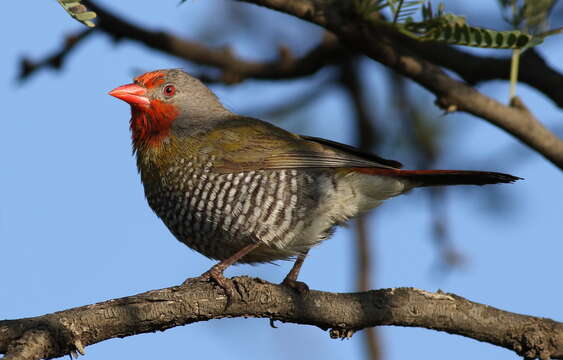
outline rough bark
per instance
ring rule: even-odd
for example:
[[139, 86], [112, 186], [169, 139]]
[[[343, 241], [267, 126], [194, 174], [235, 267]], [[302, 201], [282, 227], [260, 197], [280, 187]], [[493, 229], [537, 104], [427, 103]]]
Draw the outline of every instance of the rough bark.
[[0, 321], [0, 353], [6, 354], [4, 360], [52, 358], [78, 352], [83, 353], [85, 347], [108, 339], [164, 330], [174, 327], [212, 319], [231, 317], [252, 317], [299, 324], [313, 325], [329, 332], [330, 336], [336, 338], [350, 337], [356, 331], [373, 326], [390, 325], [426, 328], [461, 335], [507, 348], [527, 358], [563, 358], [563, 324], [549, 319], [515, 314], [470, 301], [456, 295], [439, 292], [435, 293], [411, 288], [384, 289], [357, 293], [331, 293], [311, 290], [308, 295], [301, 295], [286, 287], [247, 277], [232, 278], [237, 291], [229, 308], [225, 309], [226, 299], [221, 289], [208, 282], [192, 282], [184, 286], [173, 287], [107, 301], [31, 318]]

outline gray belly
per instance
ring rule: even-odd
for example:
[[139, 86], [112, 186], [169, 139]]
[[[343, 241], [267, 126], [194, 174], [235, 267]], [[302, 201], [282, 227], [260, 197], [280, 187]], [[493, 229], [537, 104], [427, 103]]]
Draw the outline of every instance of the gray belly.
[[254, 243], [262, 245], [240, 261], [245, 263], [264, 262], [290, 258], [310, 248], [326, 237], [336, 221], [329, 219], [318, 221], [326, 195], [326, 185], [333, 183], [328, 172], [321, 170], [304, 171], [292, 170], [281, 170], [255, 171], [225, 174], [214, 173], [210, 167], [194, 167], [187, 161], [169, 169], [161, 184], [145, 188], [146, 196], [151, 207], [179, 241], [210, 258], [222, 260], [229, 257], [245, 246]]

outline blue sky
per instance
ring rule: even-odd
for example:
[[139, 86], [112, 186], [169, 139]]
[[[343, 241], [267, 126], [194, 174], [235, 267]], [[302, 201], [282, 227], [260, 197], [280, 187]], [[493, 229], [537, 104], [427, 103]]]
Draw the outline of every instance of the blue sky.
[[[69, 58], [62, 72], [43, 71], [21, 85], [15, 81], [22, 54], [38, 60], [60, 46], [62, 37], [81, 28], [53, 1], [34, 2], [32, 11], [26, 2], [7, 1], [3, 6], [5, 15], [0, 27], [6, 41], [0, 63], [4, 73], [0, 86], [3, 109], [0, 149], [0, 270], [2, 286], [0, 293], [0, 319], [33, 316], [173, 285], [205, 271], [214, 263], [177, 242], [147, 206], [131, 153], [127, 106], [106, 94], [112, 88], [129, 82], [137, 70], [193, 66], [127, 41], [116, 44], [102, 34], [87, 39]], [[465, 168], [504, 171], [527, 179], [514, 185], [449, 190], [446, 197], [451, 239], [467, 259], [466, 265], [445, 275], [435, 272], [438, 256], [432, 241], [428, 200], [423, 189], [387, 202], [373, 214], [371, 223], [374, 287], [412, 286], [435, 292], [438, 288], [502, 309], [563, 320], [561, 272], [563, 198], [562, 173], [544, 159], [488, 123], [464, 114], [442, 117], [436, 108], [433, 116], [444, 123], [449, 136], [444, 142], [445, 154], [438, 164], [442, 168]], [[334, 359], [363, 357], [360, 335], [346, 341], [335, 341], [317, 328], [287, 324], [271, 330], [267, 320], [233, 319], [194, 324], [158, 333], [107, 341], [87, 348], [87, 359], [130, 358], [140, 359], [190, 357], [262, 358], [281, 359], [300, 357]], [[471, 359], [480, 358], [517, 359], [514, 353], [469, 339], [425, 330], [390, 327], [380, 328], [387, 360], [421, 357]], [[154, 28], [167, 29], [194, 39], [210, 35], [202, 32], [220, 1], [189, 1], [178, 7], [176, 1], [153, 2], [128, 0], [117, 3], [105, 0], [99, 2], [120, 12], [128, 11], [128, 18]], [[301, 276], [313, 289], [332, 291], [354, 291], [355, 280], [353, 229], [342, 229], [331, 239], [312, 251]], [[294, 131], [350, 143], [354, 142], [349, 106], [338, 89], [328, 89], [317, 102], [279, 125]], [[250, 111], [304, 88], [303, 82], [276, 83], [249, 81], [235, 87], [214, 86], [221, 99], [234, 111]], [[317, 40], [298, 36], [304, 32], [321, 34], [310, 25], [256, 8], [261, 24], [273, 26], [299, 54]], [[533, 112], [551, 129], [563, 129], [561, 111], [538, 93], [521, 84], [518, 92]], [[364, 69], [378, 114], [385, 118], [386, 90], [380, 65], [365, 64]], [[269, 265], [232, 267], [226, 275], [248, 274], [279, 283], [291, 264]], [[275, 56], [276, 47], [265, 53], [257, 53], [251, 34], [230, 39], [214, 39], [217, 44], [234, 41], [236, 52], [251, 59]], [[540, 48], [559, 71], [563, 71], [562, 63], [551, 60], [563, 57], [561, 38], [552, 38]], [[507, 84], [493, 81], [479, 88], [489, 95], [506, 102]], [[413, 91], [425, 107], [432, 108], [433, 97], [414, 86]], [[382, 156], [401, 160], [401, 151], [388, 146]], [[504, 206], [492, 211], [489, 200], [494, 197], [505, 198]], [[496, 15], [496, 7], [480, 1], [482, 9]], [[227, 19], [228, 11], [215, 16]]]

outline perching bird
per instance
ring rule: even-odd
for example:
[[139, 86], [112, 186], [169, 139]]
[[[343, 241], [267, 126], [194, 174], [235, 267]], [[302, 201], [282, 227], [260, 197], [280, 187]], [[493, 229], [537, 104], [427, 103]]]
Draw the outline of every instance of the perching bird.
[[511, 175], [493, 172], [449, 170], [401, 170], [400, 162], [384, 159], [349, 146], [320, 138], [297, 135], [260, 120], [235, 114], [224, 107], [213, 92], [197, 79], [178, 69], [152, 71], [135, 78], [133, 83], [116, 88], [108, 93], [131, 104], [132, 117], [130, 121], [133, 147], [148, 203], [178, 240], [206, 256], [221, 261], [202, 275], [201, 279], [213, 279], [231, 296], [232, 284], [223, 277], [223, 270], [235, 263], [257, 263], [296, 258], [295, 264], [283, 283], [301, 291], [307, 286], [296, 280], [308, 250], [329, 237], [335, 227], [360, 214], [376, 207], [384, 200], [404, 193], [415, 187], [447, 185], [480, 185], [512, 182], [520, 179]]

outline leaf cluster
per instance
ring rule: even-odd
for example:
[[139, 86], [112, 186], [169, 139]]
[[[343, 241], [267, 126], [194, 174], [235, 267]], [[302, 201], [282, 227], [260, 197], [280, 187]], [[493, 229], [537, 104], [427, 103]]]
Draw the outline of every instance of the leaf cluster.
[[[449, 44], [485, 48], [510, 49], [520, 49], [524, 50], [542, 43], [545, 37], [558, 32], [559, 31], [550, 31], [541, 33], [537, 31], [529, 32], [530, 28], [534, 30], [546, 27], [548, 17], [556, 0], [498, 0], [502, 9], [512, 8], [512, 17], [509, 19], [505, 17], [514, 26], [514, 30], [503, 31], [470, 25], [463, 16], [445, 12], [444, 3], [440, 3], [435, 12], [432, 8], [432, 4], [427, 0], [354, 0], [354, 11], [365, 19], [374, 19], [373, 14], [388, 8], [393, 20], [385, 23], [394, 27], [403, 34], [420, 41], [429, 41], [444, 42]], [[416, 21], [415, 16], [420, 9], [420, 20]]]

